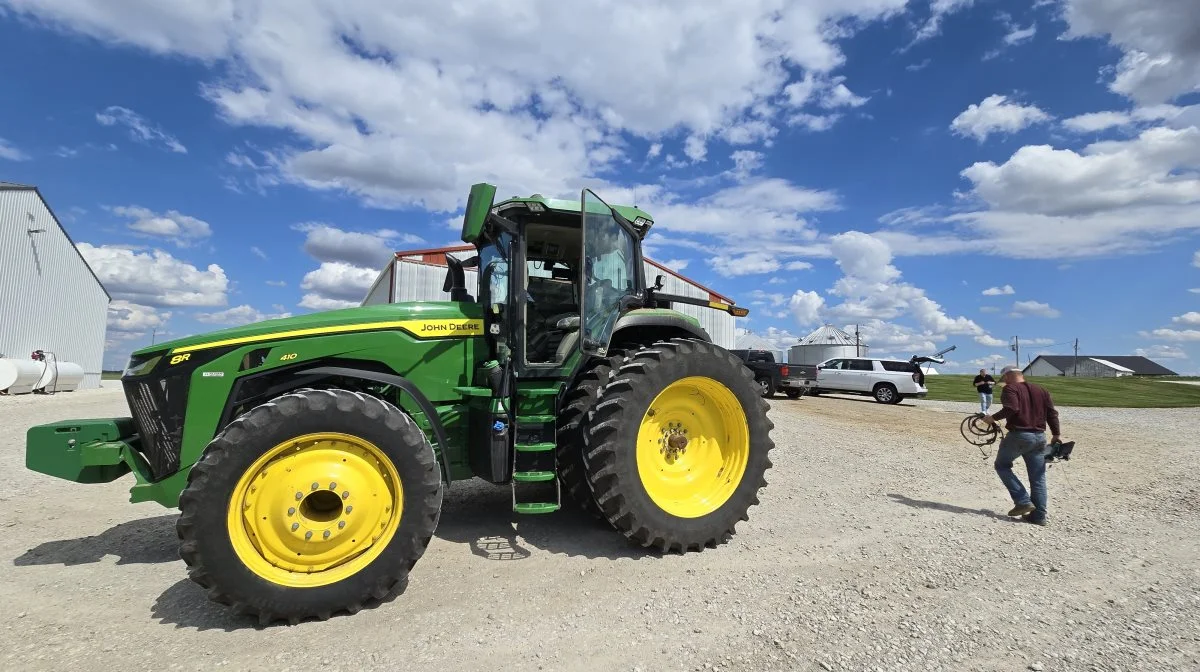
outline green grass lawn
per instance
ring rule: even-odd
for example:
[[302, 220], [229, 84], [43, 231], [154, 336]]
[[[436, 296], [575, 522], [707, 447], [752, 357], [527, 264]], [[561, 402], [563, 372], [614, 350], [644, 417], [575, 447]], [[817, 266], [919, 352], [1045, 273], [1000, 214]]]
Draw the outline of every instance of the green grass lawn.
[[[1150, 379], [1129, 377], [1114, 378], [1028, 377], [1028, 381], [1041, 385], [1049, 391], [1057, 406], [1071, 406], [1146, 408], [1163, 407], [1200, 407], [1200, 386], [1165, 382], [1161, 379]], [[972, 384], [973, 375], [935, 375], [926, 377], [926, 385], [929, 391], [928, 399], [951, 401], [978, 402], [978, 397]], [[995, 388], [994, 405], [999, 405], [1002, 385]]]
[[118, 371], [102, 371], [102, 380], [119, 380], [122, 376], [124, 372]]

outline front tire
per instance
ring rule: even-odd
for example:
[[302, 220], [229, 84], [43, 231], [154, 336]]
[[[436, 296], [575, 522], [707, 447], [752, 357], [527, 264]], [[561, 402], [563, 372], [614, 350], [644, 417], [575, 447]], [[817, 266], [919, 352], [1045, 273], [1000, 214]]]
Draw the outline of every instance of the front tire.
[[895, 387], [890, 384], [879, 384], [874, 388], [873, 395], [877, 402], [885, 404], [895, 404], [900, 401], [900, 397]]
[[354, 613], [402, 585], [427, 546], [438, 523], [443, 492], [438, 465], [431, 445], [409, 416], [386, 401], [353, 391], [307, 389], [284, 395], [255, 408], [232, 422], [213, 440], [191, 470], [180, 500], [181, 514], [177, 524], [181, 556], [189, 568], [189, 577], [207, 590], [210, 600], [232, 606], [235, 612], [258, 617], [262, 625], [280, 619], [295, 623], [310, 617], [325, 619], [342, 610]]
[[726, 542], [734, 533], [737, 522], [748, 520], [748, 508], [759, 503], [758, 492], [767, 485], [764, 476], [771, 464], [768, 453], [775, 447], [769, 433], [774, 426], [767, 416], [768, 405], [762, 398], [752, 373], [730, 352], [705, 341], [676, 338], [633, 351], [602, 391], [584, 433], [586, 448], [584, 460], [588, 482], [603, 514], [615, 528], [634, 543], [664, 552], [698, 550]]
[[572, 501], [584, 511], [598, 520], [605, 519], [596, 503], [586, 480], [584, 461], [584, 444], [583, 429], [589, 414], [596, 402], [602, 389], [624, 358], [623, 353], [618, 352], [604, 358], [595, 358], [588, 362], [565, 397], [557, 431], [557, 458], [561, 485]]

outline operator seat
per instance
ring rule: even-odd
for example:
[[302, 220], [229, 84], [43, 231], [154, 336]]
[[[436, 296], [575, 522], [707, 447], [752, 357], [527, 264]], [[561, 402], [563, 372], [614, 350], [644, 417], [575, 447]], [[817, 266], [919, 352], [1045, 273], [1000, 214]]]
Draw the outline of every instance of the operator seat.
[[555, 361], [560, 363], [564, 361], [578, 343], [580, 330], [580, 315], [572, 315], [560, 319], [556, 324], [556, 328], [560, 330], [566, 331], [556, 350], [556, 357]]

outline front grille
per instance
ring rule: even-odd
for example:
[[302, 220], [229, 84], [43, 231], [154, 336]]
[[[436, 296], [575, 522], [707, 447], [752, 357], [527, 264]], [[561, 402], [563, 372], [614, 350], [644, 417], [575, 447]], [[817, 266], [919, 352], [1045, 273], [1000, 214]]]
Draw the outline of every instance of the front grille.
[[140, 451], [147, 461], [154, 479], [158, 480], [175, 472], [179, 468], [182, 440], [183, 420], [186, 403], [188, 377], [176, 375], [164, 378], [125, 380], [124, 385], [126, 394], [140, 438]]

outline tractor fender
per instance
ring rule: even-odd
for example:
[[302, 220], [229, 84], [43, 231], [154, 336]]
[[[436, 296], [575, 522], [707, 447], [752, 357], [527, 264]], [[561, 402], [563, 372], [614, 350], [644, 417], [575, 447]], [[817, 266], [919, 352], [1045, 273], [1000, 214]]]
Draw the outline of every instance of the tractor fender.
[[673, 337], [689, 337], [712, 343], [711, 337], [704, 328], [679, 315], [661, 314], [637, 314], [636, 312], [619, 318], [614, 326], [611, 343], [615, 345], [624, 341], [644, 341], [632, 335], [637, 332], [648, 333], [656, 340]]
[[444, 428], [433, 405], [414, 383], [399, 375], [345, 367], [326, 367], [298, 370], [295, 374], [309, 376], [335, 376], [367, 380], [392, 385], [408, 393], [428, 419], [435, 435], [440, 452], [442, 472], [445, 483], [450, 484], [450, 467], [448, 459], [448, 451], [449, 447]]

